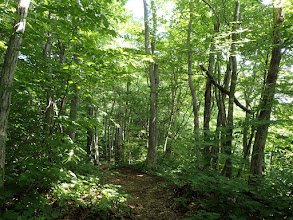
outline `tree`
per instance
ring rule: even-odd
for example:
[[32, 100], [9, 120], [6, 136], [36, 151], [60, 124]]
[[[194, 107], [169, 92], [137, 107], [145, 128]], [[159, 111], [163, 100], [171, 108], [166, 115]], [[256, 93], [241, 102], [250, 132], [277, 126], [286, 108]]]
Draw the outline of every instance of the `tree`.
[[233, 125], [234, 104], [235, 95], [237, 80], [237, 74], [238, 76], [237, 69], [236, 48], [237, 34], [239, 17], [240, 9], [240, 4], [237, 0], [235, 4], [234, 20], [232, 37], [231, 54], [231, 64], [232, 68], [231, 81], [229, 95], [228, 115], [227, 116], [227, 140], [225, 148], [225, 153], [226, 153], [228, 157], [226, 160], [225, 165], [222, 172], [225, 176], [230, 177], [232, 177], [232, 157], [231, 159], [232, 151], [233, 129], [234, 123]]
[[[206, 146], [204, 148], [204, 159], [205, 167], [209, 167], [210, 166], [211, 158], [211, 153], [210, 144], [211, 146], [210, 129], [211, 110], [212, 98], [212, 83], [210, 78], [208, 77], [206, 81], [205, 95], [204, 116], [203, 128], [204, 140]], [[209, 74], [213, 75], [214, 71], [215, 55], [216, 55], [215, 46], [215, 36], [214, 36], [211, 43], [210, 48], [209, 63], [208, 70]], [[210, 3], [204, 0], [203, 0], [212, 10], [214, 14], [215, 19], [214, 28], [214, 35], [216, 35], [220, 30], [220, 20], [218, 14], [214, 8], [215, 7], [212, 7]]]
[[[150, 107], [149, 130], [149, 143], [147, 156], [146, 161], [146, 166], [156, 166], [157, 162], [157, 150], [158, 140], [157, 123], [158, 101], [158, 97], [159, 75], [159, 65], [155, 59], [154, 64], [149, 64], [150, 91]], [[153, 23], [153, 31], [151, 43], [151, 50], [153, 56], [156, 52], [156, 43], [157, 21], [156, 8], [155, 4], [153, 0], [151, 0], [152, 19]], [[149, 38], [150, 34], [148, 16], [148, 12], [146, 0], [144, 0], [145, 28], [145, 50], [146, 54], [150, 54], [149, 43]]]
[[6, 131], [9, 112], [10, 105], [11, 101], [11, 94], [13, 81], [18, 59], [19, 51], [21, 46], [26, 25], [26, 18], [28, 14], [28, 9], [30, 4], [30, 0], [19, 0], [17, 11], [17, 15], [21, 18], [16, 21], [14, 26], [14, 30], [10, 38], [8, 46], [4, 60], [4, 63], [2, 67], [0, 79], [0, 118], [0, 188], [4, 188], [4, 179], [5, 157], [5, 146], [7, 134]]
[[89, 106], [88, 109], [88, 115], [89, 123], [87, 131], [87, 155], [94, 160], [94, 164], [96, 165], [100, 165], [100, 157], [98, 145], [98, 139], [99, 141], [97, 127], [98, 126], [94, 125], [96, 120], [97, 115], [96, 114], [95, 107], [93, 106]]
[[251, 161], [250, 172], [251, 176], [250, 181], [252, 183], [261, 176], [263, 172], [264, 158], [264, 152], [267, 138], [268, 134], [268, 130], [270, 123], [270, 118], [272, 110], [274, 97], [275, 93], [276, 84], [278, 77], [279, 68], [282, 54], [282, 39], [281, 32], [280, 28], [282, 27], [284, 20], [284, 12], [281, 6], [281, 2], [274, 3], [273, 16], [274, 29], [273, 36], [273, 45], [272, 52], [269, 69], [267, 75], [265, 82], [261, 100], [260, 105], [260, 112], [257, 118], [257, 124], [255, 140], [253, 145], [253, 149]]
[[190, 6], [189, 19], [187, 35], [188, 58], [188, 79], [189, 87], [191, 92], [192, 100], [193, 113], [194, 123], [194, 131], [196, 146], [196, 150], [195, 148], [197, 158], [198, 160], [199, 155], [200, 135], [199, 128], [199, 124], [198, 105], [198, 100], [196, 90], [192, 80], [192, 64], [193, 60], [192, 58], [193, 50], [191, 42], [192, 24], [194, 18], [193, 15], [194, 5], [193, 0], [189, 1]]

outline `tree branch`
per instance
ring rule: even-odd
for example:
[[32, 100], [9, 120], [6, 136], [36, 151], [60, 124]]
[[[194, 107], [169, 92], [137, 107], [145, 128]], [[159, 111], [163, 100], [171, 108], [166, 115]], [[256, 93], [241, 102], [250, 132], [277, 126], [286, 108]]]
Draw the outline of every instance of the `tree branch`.
[[[202, 65], [200, 65], [200, 69], [201, 68], [203, 72], [205, 72], [208, 77], [209, 77], [211, 81], [221, 92], [226, 94], [229, 95], [230, 93], [230, 92], [216, 82], [216, 81], [206, 68]], [[251, 114], [255, 113], [251, 110], [247, 108], [243, 105], [234, 97], [234, 103], [239, 107], [246, 112], [250, 114]]]
[[220, 24], [220, 20], [218, 15], [216, 11], [212, 5], [208, 2], [205, 0], [201, 0], [210, 7], [215, 15], [217, 22], [218, 26]]

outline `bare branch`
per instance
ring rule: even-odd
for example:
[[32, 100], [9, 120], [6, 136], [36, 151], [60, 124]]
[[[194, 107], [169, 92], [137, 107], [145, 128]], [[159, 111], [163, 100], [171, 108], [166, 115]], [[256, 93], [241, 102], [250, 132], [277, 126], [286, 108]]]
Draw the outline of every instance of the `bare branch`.
[[[202, 65], [200, 65], [201, 68], [203, 72], [205, 72], [208, 77], [209, 77], [211, 81], [221, 92], [226, 94], [229, 95], [230, 93], [230, 92], [216, 82], [216, 81], [206, 68]], [[250, 114], [251, 114], [255, 113], [251, 110], [247, 108], [243, 105], [235, 98], [234, 99], [234, 103], [239, 107], [246, 112]]]

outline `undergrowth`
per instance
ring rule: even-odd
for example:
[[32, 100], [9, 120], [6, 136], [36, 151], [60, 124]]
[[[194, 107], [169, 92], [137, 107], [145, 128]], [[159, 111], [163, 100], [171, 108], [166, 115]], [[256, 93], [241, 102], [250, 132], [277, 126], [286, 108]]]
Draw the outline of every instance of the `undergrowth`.
[[247, 177], [237, 178], [229, 178], [222, 176], [216, 171], [207, 170], [205, 171], [197, 169], [192, 163], [186, 164], [179, 163], [175, 160], [169, 161], [162, 161], [157, 170], [152, 172], [157, 175], [162, 176], [172, 183], [176, 192], [176, 196], [175, 200], [177, 204], [177, 209], [183, 209], [186, 213], [186, 219], [191, 219], [198, 220], [205, 219], [210, 220], [214, 219], [241, 220], [262, 220], [293, 219], [293, 197], [292, 193], [293, 179], [293, 174], [287, 170], [273, 170], [268, 173], [263, 180], [261, 186], [257, 187], [248, 185]]
[[[13, 174], [8, 177], [6, 191], [1, 193], [0, 200], [0, 219], [16, 219], [20, 220], [25, 219], [61, 219], [65, 218], [74, 219], [107, 219], [111, 216], [119, 216], [120, 211], [127, 212], [127, 207], [121, 204], [127, 199], [127, 194], [121, 194], [116, 186], [112, 185], [102, 185], [101, 180], [104, 174], [100, 169], [88, 163], [85, 163], [76, 168], [68, 166], [67, 168], [64, 167], [52, 166], [45, 172], [34, 174], [34, 170], [26, 173], [26, 176]], [[39, 177], [37, 183], [35, 177], [37, 174]]]

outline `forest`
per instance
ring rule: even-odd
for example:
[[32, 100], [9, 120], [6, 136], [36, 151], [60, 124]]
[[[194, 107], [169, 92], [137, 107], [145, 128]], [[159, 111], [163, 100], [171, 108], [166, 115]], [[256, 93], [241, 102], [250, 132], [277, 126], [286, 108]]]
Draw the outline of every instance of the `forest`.
[[58, 0], [2, 0], [0, 6], [0, 219], [41, 219], [135, 219], [174, 220], [179, 219], [236, 220], [293, 220], [293, 0]]

